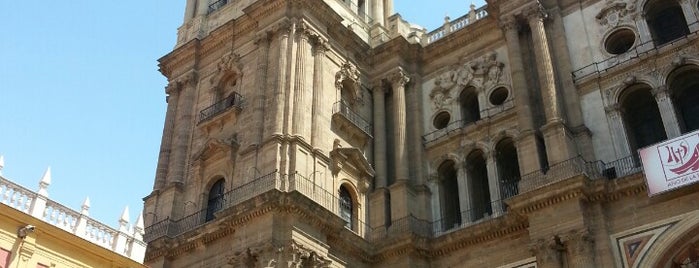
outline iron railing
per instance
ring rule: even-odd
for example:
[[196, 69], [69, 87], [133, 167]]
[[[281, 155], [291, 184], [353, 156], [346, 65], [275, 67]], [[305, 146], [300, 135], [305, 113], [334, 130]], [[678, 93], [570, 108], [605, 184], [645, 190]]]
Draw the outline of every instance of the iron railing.
[[201, 123], [214, 117], [222, 113], [231, 108], [242, 109], [243, 104], [244, 100], [242, 96], [236, 92], [223, 99], [204, 109], [200, 112], [199, 117], [198, 123]]
[[[464, 228], [485, 220], [496, 218], [503, 215], [507, 212], [507, 206], [503, 201], [514, 196], [579, 175], [583, 175], [594, 180], [603, 178], [610, 179], [631, 175], [641, 172], [642, 168], [632, 155], [607, 163], [600, 161], [586, 161], [581, 157], [575, 157], [541, 170], [524, 175], [520, 178], [503, 178], [500, 183], [501, 199], [462, 211], [458, 214], [432, 221], [418, 218], [412, 215], [393, 221], [389, 224], [373, 228], [354, 215], [352, 219], [352, 224], [345, 227], [360, 237], [371, 241], [379, 241], [387, 237], [410, 233], [419, 236], [433, 238], [452, 231]], [[235, 188], [225, 193], [221, 210], [227, 209], [259, 195], [274, 189], [284, 192], [297, 192], [341, 218], [340, 209], [341, 200], [339, 196], [327, 190], [312, 179], [297, 173], [284, 176], [275, 171]], [[145, 230], [144, 241], [149, 242], [165, 236], [173, 237], [194, 229], [206, 223], [206, 208], [177, 220], [166, 219], [148, 226]]]
[[585, 78], [592, 75], [599, 75], [606, 72], [615, 67], [634, 60], [646, 57], [646, 56], [656, 54], [660, 48], [673, 45], [677, 43], [686, 42], [689, 38], [697, 33], [697, 30], [692, 31], [691, 30], [695, 25], [699, 25], [699, 21], [688, 25], [690, 32], [686, 35], [672, 41], [657, 45], [656, 45], [655, 40], [651, 40], [638, 44], [622, 54], [611, 56], [601, 61], [592, 63], [572, 72], [573, 77], [576, 82], [581, 79]]
[[459, 132], [463, 129], [482, 120], [492, 118], [497, 115], [501, 113], [509, 110], [514, 108], [514, 100], [510, 99], [502, 104], [479, 111], [481, 118], [475, 121], [467, 121], [459, 120], [449, 123], [446, 127], [432, 131], [422, 136], [423, 144], [427, 145], [444, 137]]
[[350, 105], [344, 101], [337, 101], [333, 106], [333, 114], [341, 115], [345, 118], [355, 126], [370, 137], [373, 137], [373, 132], [372, 125], [366, 120], [352, 109]]
[[212, 3], [208, 6], [208, 11], [206, 11], [210, 14], [226, 5], [229, 1], [227, 0], [219, 0]]

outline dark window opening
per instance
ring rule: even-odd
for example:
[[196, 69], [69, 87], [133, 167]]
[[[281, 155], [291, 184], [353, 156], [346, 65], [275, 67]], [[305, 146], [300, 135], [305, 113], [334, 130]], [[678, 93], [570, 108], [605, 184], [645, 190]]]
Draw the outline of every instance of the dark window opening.
[[470, 199], [472, 206], [470, 215], [471, 217], [471, 221], [475, 221], [484, 218], [484, 216], [492, 214], [492, 208], [490, 198], [490, 194], [487, 169], [486, 160], [482, 151], [476, 151], [468, 155], [467, 160], [467, 167], [468, 179], [471, 183]]
[[699, 70], [689, 70], [687, 71], [682, 71], [676, 75], [671, 75], [670, 89], [673, 99], [678, 119], [682, 133], [687, 133], [699, 129]]
[[451, 118], [450, 119], [450, 114], [447, 112], [440, 112], [440, 113], [436, 115], [434, 120], [433, 123], [433, 124], [436, 129], [442, 129], [446, 127], [449, 123]]
[[657, 102], [651, 92], [649, 87], [639, 87], [626, 89], [620, 99], [622, 116], [624, 121], [631, 151], [635, 161], [638, 163], [638, 157], [637, 150], [660, 141], [667, 139]]
[[223, 208], [224, 196], [224, 187], [225, 189], [224, 183], [225, 183], [224, 179], [220, 179], [212, 185], [208, 194], [208, 199], [206, 213], [206, 217], [205, 219], [207, 222], [213, 220], [215, 217], [215, 213], [219, 211]]
[[491, 104], [494, 105], [501, 105], [505, 102], [509, 95], [509, 91], [505, 88], [503, 87], [499, 87], [491, 92], [489, 99]]
[[445, 162], [439, 166], [438, 171], [439, 177], [441, 184], [441, 196], [440, 200], [442, 205], [442, 230], [448, 230], [457, 227], [461, 224], [461, 220], [460, 201], [458, 191], [457, 173], [454, 162], [450, 160]]
[[496, 146], [496, 161], [498, 170], [498, 174], [501, 185], [501, 198], [504, 199], [514, 196], [518, 194], [518, 183], [520, 180], [520, 172], [517, 151], [514, 142], [511, 138], [506, 138], [498, 143]]
[[608, 36], [605, 42], [605, 48], [608, 53], [616, 55], [622, 54], [626, 52], [633, 47], [636, 39], [635, 33], [629, 29], [619, 29], [614, 32]]
[[676, 1], [671, 1], [667, 0], [661, 1], [658, 0], [648, 4], [645, 9], [648, 26], [656, 45], [661, 45], [687, 35], [689, 31], [685, 17], [681, 7]]
[[353, 230], [354, 222], [354, 203], [351, 196], [349, 192], [345, 186], [341, 186], [339, 191], [340, 213], [341, 218], [345, 221], [345, 227]]
[[462, 121], [466, 124], [472, 123], [480, 120], [480, 109], [478, 101], [478, 97], [475, 88], [470, 87], [463, 90], [459, 98], [461, 109]]

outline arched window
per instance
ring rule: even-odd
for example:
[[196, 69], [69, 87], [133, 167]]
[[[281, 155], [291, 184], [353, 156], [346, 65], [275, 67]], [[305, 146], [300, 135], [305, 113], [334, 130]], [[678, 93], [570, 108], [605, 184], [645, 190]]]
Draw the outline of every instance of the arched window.
[[635, 85], [625, 90], [620, 97], [620, 101], [622, 115], [629, 142], [630, 149], [634, 158], [638, 160], [637, 150], [660, 141], [667, 139], [662, 120], [657, 103], [648, 86], [644, 85]]
[[471, 207], [471, 219], [474, 221], [482, 218], [486, 215], [492, 214], [492, 208], [491, 204], [486, 161], [483, 151], [477, 150], [468, 155], [467, 160], [467, 174], [471, 187], [470, 195]]
[[212, 185], [209, 191], [207, 199], [208, 199], [206, 213], [206, 217], [205, 219], [207, 222], [212, 220], [215, 218], [214, 213], [222, 209], [224, 200], [225, 179], [219, 179]]
[[341, 186], [339, 191], [340, 213], [341, 218], [345, 221], [345, 227], [350, 229], [354, 229], [354, 217], [355, 219], [354, 211], [355, 207], [354, 202], [350, 193], [348, 189], [344, 185]]
[[687, 35], [689, 32], [688, 26], [684, 14], [680, 5], [677, 0], [652, 0], [647, 3], [645, 9], [644, 7], [645, 17], [651, 34], [656, 45], [661, 45]]
[[671, 93], [681, 130], [684, 133], [699, 129], [699, 101], [699, 68], [692, 68], [686, 67], [675, 71], [670, 75], [669, 88]]
[[477, 93], [475, 87], [468, 87], [462, 91], [459, 97], [459, 101], [460, 105], [462, 120], [464, 124], [472, 123], [480, 120], [480, 110]]
[[458, 191], [457, 173], [454, 161], [448, 160], [441, 164], [438, 169], [438, 173], [440, 182], [440, 197], [442, 222], [442, 230], [448, 230], [458, 226], [461, 224], [461, 220], [460, 201]]
[[505, 199], [514, 196], [518, 194], [518, 183], [520, 179], [520, 173], [518, 159], [517, 150], [513, 141], [511, 138], [505, 138], [496, 144], [496, 161], [498, 169], [498, 175], [500, 180], [501, 194], [502, 199]]

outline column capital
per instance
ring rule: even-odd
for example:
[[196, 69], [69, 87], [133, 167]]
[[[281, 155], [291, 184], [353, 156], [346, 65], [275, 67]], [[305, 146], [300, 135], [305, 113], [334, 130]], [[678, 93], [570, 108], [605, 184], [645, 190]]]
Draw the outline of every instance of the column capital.
[[384, 94], [387, 93], [386, 85], [385, 85], [383, 80], [377, 80], [371, 83], [372, 94], [375, 95], [380, 93]]
[[656, 100], [660, 100], [668, 97], [668, 91], [667, 86], [663, 85], [662, 85], [652, 89], [651, 92], [656, 99]]
[[406, 85], [410, 80], [410, 78], [406, 72], [404, 71], [402, 67], [397, 67], [395, 70], [388, 74], [387, 79], [395, 89], [397, 87], [402, 87]]
[[559, 241], [557, 237], [553, 237], [546, 239], [539, 239], [533, 242], [529, 245], [529, 249], [532, 254], [536, 256], [538, 261], [541, 263], [546, 263], [546, 264], [554, 262], [556, 263], [560, 262], [560, 252], [563, 248]]
[[281, 37], [282, 36], [287, 36], [291, 33], [293, 28], [293, 24], [290, 20], [285, 20], [280, 22], [273, 26], [271, 32], [279, 33]]
[[314, 30], [310, 28], [308, 24], [300, 20], [298, 20], [295, 24], [295, 32], [296, 36], [300, 38], [305, 40], [309, 40], [312, 36], [317, 36], [317, 35]]
[[310, 39], [312, 47], [312, 50], [315, 55], [324, 55], [330, 48], [328, 41], [320, 36], [321, 35], [314, 34]]
[[592, 253], [592, 247], [594, 244], [594, 240], [591, 232], [585, 228], [581, 230], [572, 230], [565, 234], [561, 235], [561, 241], [566, 247], [570, 252], [576, 255], [587, 255]]
[[271, 40], [272, 32], [268, 31], [264, 31], [256, 34], [254, 38], [254, 44], [258, 46], [265, 46], [270, 43], [268, 42]]
[[541, 3], [537, 1], [536, 3], [528, 7], [523, 10], [523, 14], [527, 19], [530, 23], [534, 21], [542, 21], [542, 22], [548, 18], [548, 14], [545, 9], [541, 4]]
[[504, 16], [500, 18], [499, 22], [500, 26], [503, 30], [507, 32], [512, 30], [517, 31], [521, 28], [517, 19], [514, 15], [510, 15], [508, 16]]

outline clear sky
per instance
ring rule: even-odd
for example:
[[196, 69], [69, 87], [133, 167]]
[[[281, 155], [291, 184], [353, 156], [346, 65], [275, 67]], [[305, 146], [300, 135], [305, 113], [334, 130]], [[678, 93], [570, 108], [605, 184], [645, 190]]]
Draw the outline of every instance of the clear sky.
[[[93, 1], [74, 0], [70, 1], [0, 1], [0, 99], [0, 154], [5, 157], [3, 176], [36, 192], [42, 174], [49, 165], [52, 170], [52, 183], [49, 187], [49, 197], [77, 211], [87, 195], [91, 201], [90, 216], [114, 227], [125, 206], [129, 206], [132, 224], [142, 209], [142, 200], [152, 189], [166, 105], [164, 89], [167, 80], [158, 72], [157, 59], [170, 52], [175, 43], [177, 27], [181, 26], [185, 1], [148, 0]], [[443, 25], [445, 15], [456, 18], [468, 12], [470, 4], [485, 5], [483, 0], [467, 1], [445, 0], [421, 1], [405, 1], [395, 0], [395, 9], [405, 19], [431, 30]]]

